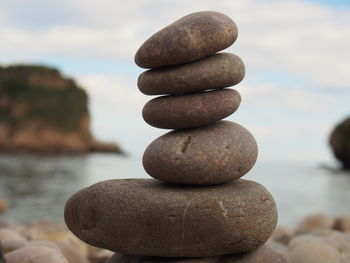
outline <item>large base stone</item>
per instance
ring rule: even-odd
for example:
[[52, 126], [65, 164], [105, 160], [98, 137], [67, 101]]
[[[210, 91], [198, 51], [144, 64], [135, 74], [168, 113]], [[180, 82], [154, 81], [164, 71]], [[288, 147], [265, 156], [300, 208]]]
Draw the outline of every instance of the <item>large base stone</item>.
[[77, 193], [67, 202], [65, 210], [65, 220], [71, 231], [84, 241], [92, 245], [125, 254], [170, 257], [205, 257], [250, 251], [262, 245], [271, 235], [276, 225], [277, 219], [277, 211], [275, 202], [269, 192], [262, 186], [256, 182], [240, 179], [227, 184], [212, 186], [195, 187], [174, 185], [160, 182], [156, 180], [138, 179], [126, 179], [122, 180], [111, 180], [98, 183], [82, 190]]

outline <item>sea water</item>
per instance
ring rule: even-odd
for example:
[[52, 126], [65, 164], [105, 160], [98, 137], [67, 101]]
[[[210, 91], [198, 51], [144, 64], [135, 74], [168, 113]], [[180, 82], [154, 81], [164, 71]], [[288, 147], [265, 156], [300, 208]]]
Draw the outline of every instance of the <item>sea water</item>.
[[[9, 207], [7, 212], [0, 217], [11, 222], [28, 223], [36, 221], [48, 221], [63, 222], [63, 216], [64, 204], [71, 195], [82, 188], [103, 180], [129, 178], [149, 178], [142, 166], [140, 158], [125, 157], [111, 154], [92, 154], [83, 156], [67, 156], [51, 157], [27, 155], [0, 155], [0, 197], [6, 200]], [[279, 225], [293, 226], [304, 217], [312, 213], [321, 212], [329, 214], [333, 216], [345, 214], [350, 214], [350, 174], [338, 172], [320, 167], [316, 164], [265, 163], [259, 161], [245, 178], [256, 181], [262, 184], [271, 192], [275, 199], [279, 210]]]

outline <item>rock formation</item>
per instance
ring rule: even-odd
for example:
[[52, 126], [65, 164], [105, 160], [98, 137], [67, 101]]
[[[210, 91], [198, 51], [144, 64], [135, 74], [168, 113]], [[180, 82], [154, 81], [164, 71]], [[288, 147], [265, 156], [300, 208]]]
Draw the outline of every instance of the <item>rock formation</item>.
[[82, 89], [71, 79], [62, 77], [59, 71], [49, 68], [41, 66], [21, 66], [0, 67], [0, 152], [7, 152], [14, 153], [18, 152], [55, 153], [85, 153], [93, 151], [112, 152], [120, 153], [120, 149], [114, 144], [106, 144], [96, 141], [93, 137], [90, 131], [90, 118], [87, 105], [88, 99], [86, 92]]
[[350, 169], [350, 118], [347, 118], [342, 122], [335, 127], [330, 136], [330, 145], [336, 158], [336, 159], [340, 161], [344, 169]]
[[153, 68], [140, 75], [138, 88], [147, 94], [164, 96], [153, 99], [145, 105], [143, 112], [144, 120], [155, 127], [174, 130], [158, 138], [149, 145], [143, 156], [143, 165], [147, 173], [156, 179], [124, 179], [103, 181], [81, 190], [69, 199], [65, 208], [65, 220], [71, 231], [81, 239], [89, 244], [118, 252], [107, 263], [176, 262], [231, 263], [238, 262], [284, 263], [288, 261], [283, 254], [264, 244], [274, 231], [277, 221], [277, 209], [273, 196], [261, 185], [252, 181], [241, 179], [255, 164], [258, 151], [255, 140], [248, 130], [238, 124], [221, 120], [236, 111], [240, 103], [240, 94], [236, 91], [224, 88], [238, 83], [244, 76], [244, 65], [237, 56], [226, 53], [215, 54], [231, 45], [237, 37], [237, 29], [235, 23], [225, 15], [215, 12], [206, 11], [188, 15], [155, 34], [142, 45], [136, 54], [135, 61], [140, 67]]

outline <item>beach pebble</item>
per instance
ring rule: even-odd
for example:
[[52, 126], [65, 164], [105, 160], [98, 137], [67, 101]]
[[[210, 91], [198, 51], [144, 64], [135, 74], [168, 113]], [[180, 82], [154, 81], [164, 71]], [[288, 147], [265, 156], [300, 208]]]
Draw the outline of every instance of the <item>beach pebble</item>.
[[327, 244], [338, 250], [343, 256], [346, 260], [346, 262], [350, 262], [350, 235], [337, 231], [326, 229], [328, 230], [322, 230], [314, 232], [313, 234], [321, 240]]
[[282, 227], [278, 226], [270, 238], [270, 240], [278, 243], [282, 243], [284, 245], [288, 245], [295, 233], [295, 231], [291, 229], [284, 227]]
[[69, 199], [65, 208], [65, 220], [71, 231], [84, 241], [92, 245], [105, 248], [116, 252], [125, 254], [170, 257], [205, 257], [249, 251], [262, 245], [271, 235], [276, 225], [277, 219], [277, 209], [273, 198], [264, 187], [255, 182], [241, 179], [225, 184], [215, 186], [195, 187], [167, 184], [151, 179], [121, 179], [101, 182], [81, 190]]
[[238, 32], [235, 24], [230, 18], [223, 14], [211, 11], [204, 11], [191, 14], [184, 17], [171, 24], [153, 35], [147, 40], [142, 45], [138, 50], [135, 56], [135, 61], [138, 66], [145, 68], [151, 68], [170, 65], [179, 64], [190, 62], [213, 54], [228, 47], [233, 44], [237, 37]]
[[343, 254], [335, 248], [324, 242], [318, 238], [314, 236], [309, 234], [304, 234], [306, 235], [301, 235], [294, 238], [291, 242], [288, 247], [288, 253], [292, 263], [347, 263], [347, 262]]
[[9, 227], [5, 227], [7, 228], [0, 228], [0, 241], [2, 244], [3, 250], [5, 253], [13, 251], [22, 247], [26, 245], [28, 241], [26, 238], [17, 231], [16, 230]]
[[38, 246], [30, 245], [32, 246], [27, 246], [5, 254], [5, 256], [7, 263], [69, 263], [67, 260], [57, 249], [46, 246], [42, 246], [36, 245]]
[[213, 123], [227, 117], [237, 110], [240, 104], [241, 100], [240, 94], [236, 91], [231, 89], [224, 89], [220, 90], [198, 93], [182, 95], [178, 95], [164, 96], [153, 99], [144, 106], [142, 114], [145, 121], [150, 125], [158, 128], [169, 129], [180, 129], [197, 127]]
[[103, 249], [91, 255], [89, 255], [89, 262], [92, 263], [106, 263], [107, 260], [111, 258], [114, 254], [114, 252], [104, 249]]
[[334, 221], [329, 215], [322, 213], [317, 213], [308, 216], [303, 219], [299, 224], [296, 229], [296, 233], [307, 233], [319, 230], [327, 229], [331, 229], [333, 227]]
[[350, 215], [344, 215], [346, 216], [341, 216], [336, 218], [334, 224], [333, 228], [340, 231], [349, 233], [350, 235]]
[[57, 242], [55, 244], [67, 260], [70, 263], [89, 263], [89, 262], [86, 257], [87, 256], [82, 255], [77, 249], [70, 245], [64, 242]]
[[169, 132], [153, 141], [146, 149], [143, 156], [143, 164], [144, 168], [149, 175], [157, 179], [167, 182], [185, 184], [200, 184], [205, 185], [225, 183], [236, 179], [247, 173], [254, 165], [256, 161], [258, 152], [257, 145], [254, 138], [247, 129], [236, 123], [225, 121], [220, 121], [212, 125], [196, 128]]
[[162, 258], [142, 256], [124, 255], [115, 254], [107, 263], [165, 263], [169, 262], [174, 263], [287, 263], [289, 262], [286, 255], [277, 251], [267, 244], [256, 250], [247, 253], [241, 254], [236, 254], [220, 256], [203, 258]]
[[176, 94], [179, 93], [189, 93], [213, 89], [218, 89], [235, 85], [239, 83], [244, 78], [245, 72], [245, 67], [241, 59], [236, 55], [228, 53], [218, 53], [191, 63], [190, 63], [169, 67], [159, 68], [146, 71], [141, 74], [138, 79], [138, 86], [141, 92], [147, 95]]
[[32, 240], [40, 240], [52, 242], [56, 243], [57, 242], [63, 242], [69, 244], [79, 251], [83, 256], [87, 256], [88, 252], [88, 249], [85, 243], [84, 243], [71, 233], [67, 228], [67, 227], [61, 224], [51, 222], [47, 222], [43, 221], [44, 222], [36, 222], [31, 224], [27, 226], [26, 230], [27, 236]]

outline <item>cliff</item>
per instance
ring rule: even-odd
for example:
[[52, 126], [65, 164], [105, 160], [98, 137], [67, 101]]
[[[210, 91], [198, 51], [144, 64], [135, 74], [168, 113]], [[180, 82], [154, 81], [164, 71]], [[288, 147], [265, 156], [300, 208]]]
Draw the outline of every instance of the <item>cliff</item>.
[[59, 153], [74, 153], [78, 154], [92, 152], [110, 152], [121, 153], [120, 149], [117, 145], [110, 143], [105, 144], [95, 140], [90, 131], [90, 117], [88, 109], [88, 97], [86, 92], [81, 88], [71, 79], [63, 77], [58, 70], [41, 66], [17, 65], [19, 66], [0, 67], [0, 152], [29, 152], [54, 154]]
[[330, 145], [333, 151], [334, 155], [342, 164], [344, 169], [350, 169], [350, 117], [349, 117], [335, 127], [330, 136]]

